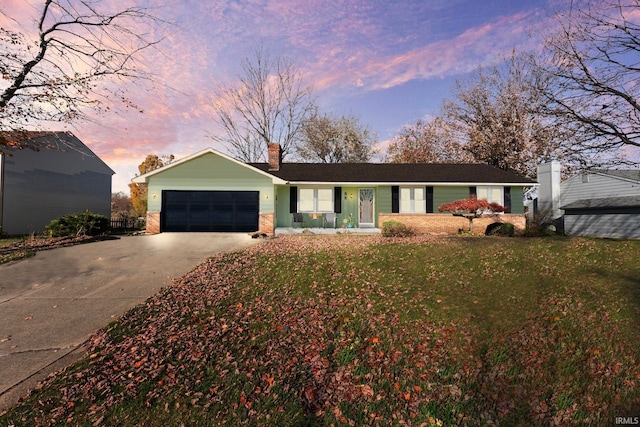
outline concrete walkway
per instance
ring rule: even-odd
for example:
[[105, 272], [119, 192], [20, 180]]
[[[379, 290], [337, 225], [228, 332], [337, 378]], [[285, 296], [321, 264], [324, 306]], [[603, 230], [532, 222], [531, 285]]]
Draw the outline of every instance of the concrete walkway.
[[13, 405], [47, 375], [72, 363], [83, 355], [82, 346], [92, 333], [117, 318], [128, 310], [172, 283], [172, 279], [186, 273], [210, 256], [218, 252], [238, 250], [260, 242], [245, 234], [191, 233], [164, 233], [150, 236], [124, 236], [119, 239], [91, 243], [39, 252], [34, 257], [0, 266], [0, 411]]

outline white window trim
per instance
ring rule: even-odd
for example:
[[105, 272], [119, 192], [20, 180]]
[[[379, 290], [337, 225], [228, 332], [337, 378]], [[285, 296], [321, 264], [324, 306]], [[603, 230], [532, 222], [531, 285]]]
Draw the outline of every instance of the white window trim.
[[[399, 189], [399, 213], [426, 213], [426, 191], [425, 187], [419, 186], [400, 186]], [[403, 189], [410, 189], [410, 202], [409, 211], [403, 209], [403, 201], [402, 197]], [[415, 189], [421, 189], [423, 193], [423, 198], [420, 206], [416, 206], [415, 193]]]
[[[335, 191], [334, 187], [298, 187], [298, 212], [303, 213], [333, 213], [335, 210], [334, 191]], [[330, 202], [331, 206], [329, 210], [322, 210], [318, 209], [318, 190], [331, 190], [331, 195]], [[302, 199], [301, 196], [301, 190], [313, 190], [313, 206], [312, 210], [301, 210], [301, 204]]]

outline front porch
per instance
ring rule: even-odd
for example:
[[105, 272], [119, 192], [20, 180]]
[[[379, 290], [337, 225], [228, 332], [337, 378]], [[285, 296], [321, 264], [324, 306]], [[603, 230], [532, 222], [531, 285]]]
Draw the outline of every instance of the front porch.
[[304, 227], [276, 227], [274, 234], [276, 235], [299, 234], [307, 233], [312, 234], [381, 234], [381, 229], [372, 227], [366, 228], [332, 228], [310, 227], [302, 228]]

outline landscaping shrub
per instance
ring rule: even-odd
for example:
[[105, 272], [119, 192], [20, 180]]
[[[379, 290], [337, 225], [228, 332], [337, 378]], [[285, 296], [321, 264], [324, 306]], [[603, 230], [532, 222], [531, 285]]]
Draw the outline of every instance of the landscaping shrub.
[[552, 217], [552, 212], [548, 210], [537, 212], [532, 219], [528, 219], [525, 232], [525, 236], [532, 237], [549, 236], [561, 234], [563, 232], [558, 231], [557, 222]]
[[495, 222], [488, 225], [485, 232], [486, 235], [501, 236], [508, 236], [510, 237], [514, 235], [515, 229], [514, 225], [511, 223], [507, 223]]
[[96, 214], [86, 211], [87, 212], [76, 214], [69, 214], [53, 220], [45, 227], [45, 233], [49, 237], [59, 237], [85, 235], [93, 236], [103, 234], [109, 231], [110, 222], [108, 218], [102, 215]]
[[385, 237], [406, 237], [415, 235], [414, 231], [403, 223], [396, 221], [387, 221], [383, 223], [382, 234]]

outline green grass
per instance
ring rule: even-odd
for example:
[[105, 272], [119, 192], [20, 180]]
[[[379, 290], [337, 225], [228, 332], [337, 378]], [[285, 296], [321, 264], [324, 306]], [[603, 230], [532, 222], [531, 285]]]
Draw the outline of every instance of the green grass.
[[434, 238], [390, 239], [355, 236], [278, 238], [243, 252], [216, 256], [95, 336], [89, 356], [70, 370], [48, 381], [43, 388], [0, 418], [0, 425], [190, 425], [508, 425], [609, 425], [615, 415], [640, 413], [640, 262], [640, 242], [565, 238]]

